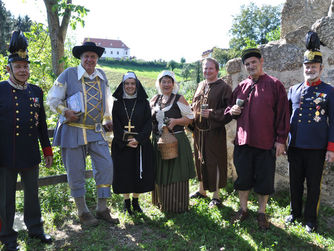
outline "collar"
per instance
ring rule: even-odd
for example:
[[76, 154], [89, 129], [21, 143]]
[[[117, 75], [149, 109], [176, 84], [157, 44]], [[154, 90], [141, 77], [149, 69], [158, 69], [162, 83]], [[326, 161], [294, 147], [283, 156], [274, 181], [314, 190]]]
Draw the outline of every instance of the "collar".
[[[260, 75], [256, 82], [255, 83], [259, 82], [266, 74], [265, 72], [264, 74]], [[249, 79], [253, 82], [253, 78], [249, 75], [248, 78]]]
[[24, 85], [20, 85], [13, 82], [9, 79], [6, 81], [8, 81], [10, 85], [16, 89], [21, 90], [23, 90], [27, 89], [28, 84], [27, 83], [26, 81]]
[[310, 84], [307, 80], [306, 82], [306, 85], [309, 86], [316, 86], [320, 85], [322, 81], [319, 79], [318, 81], [311, 83]]
[[104, 78], [102, 74], [96, 69], [95, 70], [90, 76], [82, 66], [80, 63], [77, 68], [78, 75], [78, 79], [79, 81], [82, 77], [89, 78], [91, 80], [95, 78], [95, 77], [99, 77], [102, 80], [104, 80]]

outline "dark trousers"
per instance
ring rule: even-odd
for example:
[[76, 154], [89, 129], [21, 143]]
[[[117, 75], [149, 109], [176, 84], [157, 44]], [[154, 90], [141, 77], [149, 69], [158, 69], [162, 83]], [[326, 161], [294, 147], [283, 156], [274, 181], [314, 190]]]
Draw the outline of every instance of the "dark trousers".
[[24, 221], [30, 234], [36, 234], [43, 233], [43, 223], [42, 223], [40, 206], [38, 196], [38, 186], [37, 182], [39, 173], [39, 168], [34, 168], [26, 169], [22, 171], [4, 168], [0, 168], [0, 217], [1, 221], [0, 240], [4, 243], [6, 243], [17, 240], [17, 232], [13, 230], [13, 225], [15, 214], [15, 201], [17, 177], [20, 173], [24, 191]]
[[320, 196], [322, 175], [326, 153], [326, 150], [316, 150], [304, 149], [289, 147], [288, 153], [290, 184], [291, 208], [291, 213], [296, 217], [302, 217], [302, 200], [304, 188], [304, 182], [306, 178], [307, 191], [307, 195], [306, 202], [304, 210], [304, 219], [306, 223], [309, 222], [316, 224], [318, 212]]

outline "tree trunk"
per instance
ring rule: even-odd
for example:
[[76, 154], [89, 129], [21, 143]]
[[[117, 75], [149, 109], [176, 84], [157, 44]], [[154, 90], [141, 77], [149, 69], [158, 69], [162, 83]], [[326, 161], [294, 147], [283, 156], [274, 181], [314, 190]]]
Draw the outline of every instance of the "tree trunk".
[[[57, 5], [60, 0], [44, 0], [47, 12], [48, 23], [50, 40], [51, 40], [52, 56], [52, 63], [53, 73], [57, 76], [64, 71], [64, 63], [60, 62], [64, 55], [64, 45], [66, 37], [67, 29], [70, 21], [71, 13], [71, 9], [66, 9], [62, 18], [61, 25], [60, 23], [58, 9]], [[67, 4], [71, 4], [73, 0], [67, 0]]]

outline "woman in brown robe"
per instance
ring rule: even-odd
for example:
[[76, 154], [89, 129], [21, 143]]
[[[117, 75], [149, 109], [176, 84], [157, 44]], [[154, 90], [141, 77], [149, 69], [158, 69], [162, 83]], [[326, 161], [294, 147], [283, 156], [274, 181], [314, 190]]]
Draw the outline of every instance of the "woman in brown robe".
[[194, 140], [195, 162], [197, 176], [200, 183], [199, 190], [190, 196], [192, 198], [206, 198], [206, 189], [213, 193], [213, 197], [209, 205], [210, 207], [215, 206], [221, 206], [221, 201], [219, 195], [219, 189], [226, 186], [227, 176], [227, 157], [226, 134], [225, 126], [230, 120], [224, 116], [224, 110], [229, 104], [232, 92], [231, 87], [225, 83], [222, 79], [218, 79], [219, 65], [217, 61], [211, 58], [207, 58], [202, 62], [203, 73], [205, 80], [198, 84], [198, 87], [194, 96], [192, 106], [195, 115], [194, 124]]

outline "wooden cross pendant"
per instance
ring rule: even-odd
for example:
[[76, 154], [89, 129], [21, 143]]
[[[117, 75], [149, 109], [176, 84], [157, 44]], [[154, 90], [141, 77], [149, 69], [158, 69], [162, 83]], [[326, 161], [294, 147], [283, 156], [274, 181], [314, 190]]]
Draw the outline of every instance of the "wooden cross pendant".
[[128, 132], [131, 132], [131, 129], [134, 129], [136, 127], [131, 125], [131, 121], [130, 119], [127, 126], [124, 126], [124, 128], [128, 129]]

